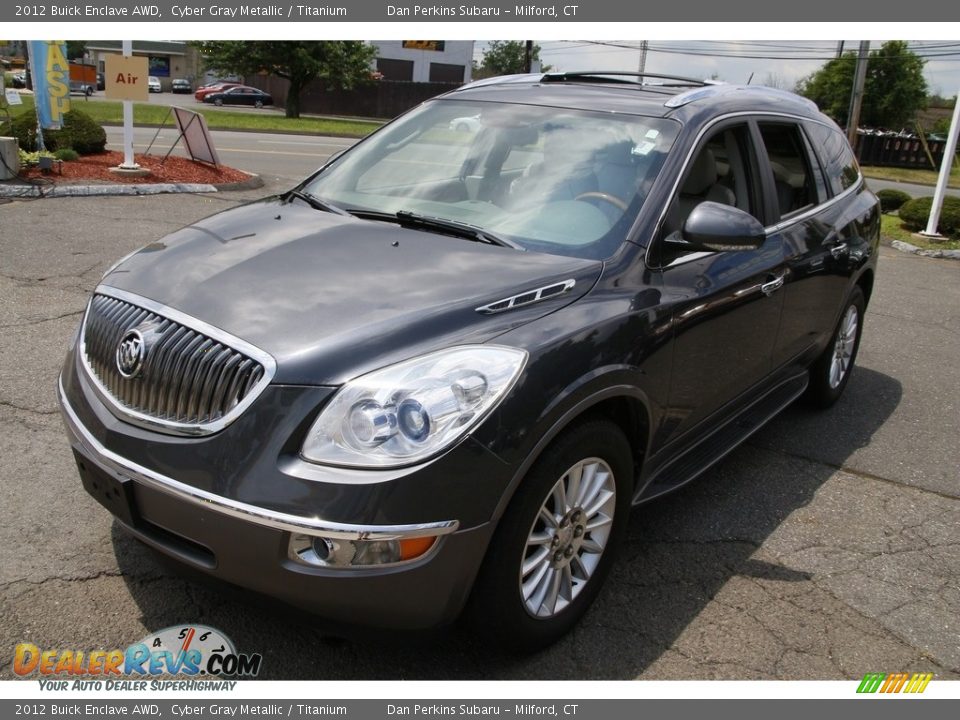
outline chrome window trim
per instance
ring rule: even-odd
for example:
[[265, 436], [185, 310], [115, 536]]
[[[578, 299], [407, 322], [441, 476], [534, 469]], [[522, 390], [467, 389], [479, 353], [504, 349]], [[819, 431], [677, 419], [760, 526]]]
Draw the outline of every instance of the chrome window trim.
[[264, 375], [246, 397], [226, 414], [216, 420], [203, 423], [184, 423], [159, 419], [126, 407], [117, 400], [96, 375], [87, 358], [85, 335], [88, 317], [92, 303], [92, 297], [88, 304], [81, 323], [79, 343], [79, 354], [80, 364], [98, 397], [112, 413], [121, 420], [143, 428], [168, 434], [195, 437], [210, 435], [223, 430], [238, 418], [259, 396], [272, 380], [276, 372], [277, 364], [273, 357], [264, 351], [218, 328], [156, 301], [107, 285], [99, 285], [93, 293], [110, 297], [128, 303], [159, 315], [213, 339], [243, 354], [260, 363], [264, 369]]
[[[697, 134], [670, 191], [669, 200], [664, 204], [651, 237], [655, 239], [647, 244], [644, 255], [644, 261], [647, 267], [652, 269], [663, 270], [687, 263], [715, 253], [692, 253], [691, 255], [678, 258], [666, 265], [653, 265], [650, 261], [650, 253], [660, 232], [668, 210], [676, 196], [680, 182], [703, 138], [714, 125], [727, 120], [742, 117], [766, 117], [781, 118], [799, 122], [813, 122], [831, 128], [829, 124], [818, 119], [790, 113], [780, 113], [768, 111], [740, 111], [719, 116], [703, 126]], [[861, 188], [865, 182], [858, 163], [858, 177], [856, 182], [844, 191], [813, 207], [809, 211], [765, 228], [765, 234], [781, 231], [787, 227], [829, 207], [836, 202]]]
[[237, 501], [191, 486], [152, 470], [121, 456], [105, 447], [85, 428], [69, 403], [61, 377], [58, 382], [58, 398], [68, 430], [72, 437], [72, 444], [86, 457], [111, 474], [131, 479], [204, 509], [216, 512], [277, 530], [294, 533], [321, 534], [328, 537], [349, 540], [392, 540], [445, 535], [454, 532], [460, 524], [457, 520], [414, 524], [382, 525], [364, 525], [333, 522], [316, 516], [308, 517], [279, 512]]

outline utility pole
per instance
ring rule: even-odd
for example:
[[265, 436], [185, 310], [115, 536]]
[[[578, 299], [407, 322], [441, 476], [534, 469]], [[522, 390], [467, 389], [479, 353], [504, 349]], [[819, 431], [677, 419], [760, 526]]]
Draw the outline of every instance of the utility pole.
[[641, 76], [644, 74], [648, 50], [648, 41], [646, 40], [641, 41], [639, 62], [638, 71]]
[[533, 41], [531, 40], [525, 41], [524, 60], [524, 69], [525, 73], [531, 73], [532, 69], [533, 51]]
[[847, 122], [847, 137], [851, 146], [856, 147], [857, 133], [861, 111], [869, 51], [869, 41], [861, 41], [857, 58], [854, 81], [849, 108]]
[[845, 41], [841, 40], [838, 43], [837, 47], [836, 58], [838, 59], [842, 56], [844, 48]]

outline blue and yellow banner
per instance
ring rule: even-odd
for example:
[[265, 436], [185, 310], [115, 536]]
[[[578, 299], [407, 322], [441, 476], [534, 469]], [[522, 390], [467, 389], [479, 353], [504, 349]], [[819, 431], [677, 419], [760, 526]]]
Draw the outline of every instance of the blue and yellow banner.
[[70, 68], [66, 53], [66, 44], [61, 41], [29, 41], [29, 49], [36, 109], [41, 129], [61, 129], [63, 124], [63, 116], [70, 110]]

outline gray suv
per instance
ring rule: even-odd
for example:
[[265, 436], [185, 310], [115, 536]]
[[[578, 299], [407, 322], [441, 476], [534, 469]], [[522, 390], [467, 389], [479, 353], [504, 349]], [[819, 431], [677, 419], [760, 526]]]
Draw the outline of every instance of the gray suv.
[[632, 508], [690, 482], [799, 396], [824, 407], [838, 400], [851, 376], [876, 270], [880, 211], [839, 128], [805, 99], [775, 90], [624, 73], [567, 73], [503, 77], [473, 83], [415, 108], [356, 145], [289, 192], [217, 214], [150, 244], [109, 269], [95, 290], [63, 366], [58, 395], [83, 485], [133, 536], [189, 567], [339, 622], [419, 629], [451, 622], [467, 607], [505, 642], [532, 648], [555, 640], [584, 614], [603, 584]]

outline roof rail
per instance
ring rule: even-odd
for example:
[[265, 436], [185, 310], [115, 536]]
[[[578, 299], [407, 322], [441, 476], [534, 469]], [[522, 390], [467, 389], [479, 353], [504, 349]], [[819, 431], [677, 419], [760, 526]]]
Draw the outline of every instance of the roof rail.
[[600, 80], [643, 85], [651, 84], [664, 85], [668, 83], [647, 83], [643, 82], [646, 78], [671, 81], [669, 85], [679, 85], [683, 86], [694, 85], [700, 87], [716, 84], [715, 81], [663, 74], [622, 71], [582, 71], [547, 73], [543, 75], [542, 82], [583, 81]]
[[[684, 87], [693, 85], [699, 87], [716, 85], [718, 81], [690, 78], [680, 76], [622, 71], [597, 71], [554, 72], [504, 75], [477, 80], [462, 86], [453, 92], [487, 86], [522, 83], [577, 82], [601, 81], [635, 85], [653, 85], [661, 87]], [[669, 82], [646, 83], [642, 81], [647, 78]]]
[[473, 81], [458, 88], [451, 92], [458, 92], [462, 90], [486, 86], [516, 83], [535, 82], [539, 82], [544, 78], [544, 73], [533, 73], [529, 74], [516, 74], [496, 76]]
[[789, 91], [758, 85], [739, 85], [715, 84], [709, 86], [690, 90], [674, 96], [664, 102], [664, 107], [677, 108], [701, 99], [734, 92], [753, 91], [763, 91], [767, 94], [802, 104], [814, 111], [819, 111], [818, 106], [813, 101]]

